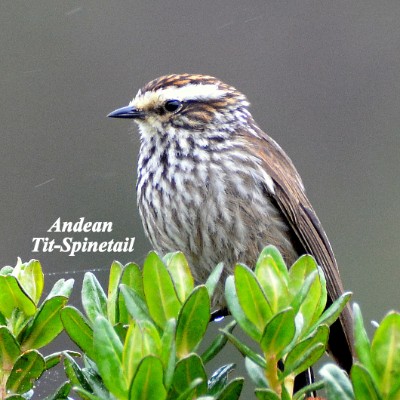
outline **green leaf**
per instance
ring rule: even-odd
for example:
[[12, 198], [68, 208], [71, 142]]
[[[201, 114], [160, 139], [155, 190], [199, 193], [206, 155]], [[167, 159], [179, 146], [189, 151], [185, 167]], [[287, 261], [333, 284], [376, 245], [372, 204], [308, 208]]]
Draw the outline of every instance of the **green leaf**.
[[136, 290], [125, 285], [121, 283], [120, 288], [121, 292], [125, 300], [125, 305], [128, 311], [132, 317], [135, 321], [147, 320], [151, 322], [153, 321], [149, 311], [146, 303], [136, 291]]
[[72, 386], [70, 382], [64, 382], [56, 391], [56, 392], [51, 395], [47, 396], [44, 400], [67, 400]]
[[79, 310], [75, 308], [70, 306], [65, 306], [61, 311], [61, 318], [64, 328], [71, 339], [86, 355], [92, 359], [94, 359], [95, 355], [93, 347], [93, 331], [89, 323], [84, 316]]
[[262, 400], [280, 400], [280, 397], [271, 389], [266, 388], [260, 389], [256, 388], [258, 389], [255, 389], [255, 392], [257, 399]]
[[279, 274], [286, 284], [287, 285], [289, 278], [288, 268], [280, 252], [276, 247], [272, 245], [268, 245], [261, 252], [256, 265], [256, 269], [259, 261], [268, 256], [272, 258], [273, 259], [275, 264], [277, 264], [273, 267], [279, 269]]
[[[325, 388], [325, 383], [322, 381], [318, 381], [303, 387], [293, 395], [293, 400], [303, 400], [306, 398], [305, 396], [314, 391], [316, 391], [321, 390]], [[310, 400], [312, 399], [311, 397]]]
[[[372, 373], [374, 370], [371, 357], [371, 345], [366, 331], [364, 325], [362, 314], [360, 308], [355, 302], [353, 305], [354, 323], [354, 345], [357, 356], [360, 362]], [[374, 376], [377, 374], [374, 371]]]
[[235, 366], [234, 364], [227, 364], [217, 369], [208, 380], [208, 387], [207, 394], [210, 395], [216, 395], [221, 392], [221, 391], [225, 386], [228, 380], [228, 374], [234, 370]]
[[132, 323], [129, 328], [126, 337], [123, 349], [122, 359], [124, 372], [127, 381], [129, 385], [141, 360], [148, 355], [159, 355], [161, 348], [161, 341], [156, 327], [150, 321], [143, 320], [136, 323]]
[[283, 267], [281, 263], [278, 264], [271, 255], [260, 256], [255, 269], [255, 274], [261, 287], [262, 287], [268, 302], [273, 312], [276, 313], [281, 309], [288, 306], [290, 303], [291, 297], [288, 288], [288, 272], [286, 266]]
[[170, 319], [167, 323], [164, 330], [163, 335], [161, 339], [161, 360], [163, 364], [164, 368], [164, 383], [167, 390], [171, 386], [175, 367], [176, 359], [176, 343], [175, 339], [176, 327], [176, 319]]
[[321, 324], [324, 324], [329, 326], [333, 324], [338, 318], [348, 302], [352, 296], [352, 292], [345, 292], [338, 298], [325, 310], [321, 316], [314, 325], [310, 328], [310, 332], [311, 331]]
[[[294, 297], [290, 305], [292, 306], [296, 314], [300, 313], [300, 308], [305, 300], [306, 300], [309, 292], [316, 279], [318, 279], [318, 272], [319, 271], [315, 270], [313, 272], [306, 277], [303, 284], [300, 289]], [[303, 324], [305, 330], [308, 327], [310, 322], [309, 319], [306, 321], [303, 316], [304, 323]]]
[[122, 356], [122, 344], [118, 336], [110, 323], [105, 317], [98, 316], [94, 324], [94, 344], [95, 360], [101, 376], [107, 389], [117, 397], [126, 398], [128, 390], [127, 382], [123, 373]]
[[19, 259], [19, 261], [14, 269], [13, 274], [18, 280], [18, 281], [25, 291], [35, 304], [38, 304], [43, 291], [44, 283], [44, 277], [41, 265], [39, 261], [31, 259], [28, 263], [21, 263]]
[[19, 344], [15, 338], [6, 326], [0, 326], [0, 375], [4, 371], [10, 371], [18, 357], [20, 356], [21, 350]]
[[[194, 380], [193, 380], [183, 392], [175, 399], [178, 400], [184, 400], [191, 399], [195, 398], [199, 400], [214, 400], [214, 398], [210, 396], [205, 396], [195, 397], [196, 390], [198, 386], [202, 384], [202, 379], [198, 378]], [[176, 398], [171, 396], [175, 396], [175, 394], [170, 394], [174, 392], [169, 392], [167, 399], [172, 399], [176, 400], [174, 399]]]
[[292, 296], [296, 296], [303, 286], [307, 278], [313, 273], [317, 272], [317, 265], [315, 259], [310, 255], [303, 255], [296, 260], [294, 264], [290, 267], [289, 272], [289, 286], [290, 292]]
[[183, 305], [178, 318], [176, 333], [177, 356], [181, 358], [196, 350], [204, 336], [210, 319], [210, 301], [208, 292], [205, 286], [198, 286], [192, 292]]
[[365, 367], [358, 363], [356, 363], [352, 366], [351, 373], [351, 380], [353, 384], [354, 392], [357, 399], [382, 400], [382, 398], [371, 375]]
[[93, 273], [87, 272], [84, 277], [82, 287], [82, 304], [88, 318], [93, 324], [96, 319], [99, 316], [107, 317], [107, 299], [103, 289], [97, 279]]
[[141, 361], [138, 367], [130, 388], [129, 395], [129, 400], [144, 400], [153, 399], [162, 400], [166, 398], [166, 391], [163, 385], [163, 369], [162, 364], [159, 358], [152, 356], [148, 356]]
[[57, 297], [62, 296], [67, 298], [71, 295], [74, 283], [74, 279], [69, 279], [67, 280], [63, 279], [59, 279], [53, 286], [51, 290], [47, 296], [45, 300], [48, 300], [53, 297]]
[[45, 362], [41, 354], [35, 350], [28, 350], [17, 359], [7, 380], [6, 386], [7, 392], [19, 394], [22, 394], [32, 389], [35, 380], [37, 380], [43, 373], [45, 366]]
[[[355, 399], [351, 383], [346, 373], [337, 366], [333, 364], [326, 364], [321, 368], [320, 373], [324, 380], [325, 381], [327, 396], [329, 400], [355, 400]], [[358, 400], [364, 400], [363, 398]]]
[[38, 349], [50, 343], [56, 337], [60, 334], [63, 329], [63, 326], [60, 317], [60, 310], [64, 307], [68, 300], [66, 297], [59, 296], [57, 297], [53, 297], [45, 301], [41, 306], [34, 318], [25, 331], [23, 336], [21, 339], [21, 346], [22, 350], [34, 348]]
[[295, 316], [293, 308], [287, 308], [277, 314], [269, 321], [264, 330], [260, 344], [262, 349], [265, 354], [274, 355], [276, 359], [280, 359], [285, 348], [291, 343], [295, 336], [296, 331], [295, 320]]
[[225, 387], [220, 393], [218, 396], [217, 400], [238, 400], [242, 390], [244, 382], [243, 378], [238, 377], [234, 379], [227, 385]]
[[400, 374], [400, 314], [396, 312], [389, 312], [384, 318], [374, 334], [371, 347], [371, 354], [372, 360], [380, 380], [379, 385], [383, 395], [388, 395], [394, 385], [398, 382]]
[[0, 311], [6, 318], [10, 318], [13, 310], [18, 309], [22, 311], [26, 316], [30, 316], [34, 315], [36, 311], [36, 307], [33, 301], [29, 296], [24, 290], [15, 277], [10, 275], [0, 275]]
[[248, 357], [245, 357], [245, 367], [247, 371], [248, 375], [255, 385], [260, 388], [266, 388], [269, 386], [265, 374], [265, 370]]
[[[84, 400], [107, 400], [104, 398], [102, 398], [97, 396], [86, 390], [79, 387], [73, 387], [73, 390]], [[108, 397], [107, 399], [108, 400]]]
[[120, 279], [122, 275], [123, 267], [121, 263], [117, 261], [113, 261], [113, 262], [110, 268], [108, 289], [107, 298], [107, 307], [108, 319], [113, 325], [117, 324], [118, 320], [118, 295]]
[[175, 252], [164, 257], [164, 261], [170, 274], [172, 278], [173, 282], [179, 300], [182, 304], [184, 302], [192, 291], [194, 287], [194, 280], [189, 267], [187, 260], [182, 252]]
[[261, 335], [256, 326], [248, 319], [239, 303], [235, 285], [234, 276], [229, 276], [225, 282], [225, 296], [229, 310], [232, 315], [237, 322], [244, 331], [254, 340], [258, 342], [260, 339]]
[[224, 267], [223, 263], [219, 263], [213, 270], [207, 279], [208, 280], [204, 283], [208, 291], [210, 299], [212, 298], [215, 292], [216, 287], [217, 287], [221, 277]]
[[44, 357], [45, 363], [45, 369], [46, 371], [54, 367], [59, 364], [64, 354], [64, 352], [56, 352]]
[[243, 356], [250, 358], [250, 359], [262, 368], [265, 369], [266, 367], [266, 363], [265, 359], [255, 352], [249, 347], [242, 342], [229, 332], [227, 330], [221, 329], [223, 330], [219, 330], [226, 335], [231, 343], [235, 345], [235, 346]]
[[307, 369], [312, 365], [324, 354], [329, 336], [329, 328], [325, 325], [320, 325], [312, 335], [299, 342], [288, 354], [285, 360], [284, 376], [293, 373], [296, 375]]
[[172, 318], [177, 318], [181, 305], [179, 301], [171, 278], [165, 266], [159, 257], [155, 252], [150, 252], [144, 263], [143, 272], [143, 277], [144, 291], [150, 314], [159, 327], [163, 328], [167, 321]]
[[176, 365], [175, 371], [173, 379], [173, 386], [177, 393], [180, 394], [184, 392], [190, 385], [194, 380], [200, 378], [203, 382], [196, 387], [196, 395], [197, 397], [206, 392], [207, 388], [207, 376], [203, 365], [200, 357], [196, 354], [192, 354], [178, 361]]
[[313, 325], [320, 317], [324, 310], [326, 305], [327, 297], [326, 286], [324, 289], [323, 285], [327, 285], [321, 268], [318, 267], [318, 272], [309, 289], [306, 296], [303, 300], [300, 306], [299, 312], [301, 312], [304, 318], [305, 327], [309, 327]]
[[[214, 358], [222, 349], [224, 347], [228, 340], [227, 336], [221, 333], [216, 336], [212, 342], [208, 347], [201, 355], [202, 360], [204, 364], [205, 364]], [[237, 325], [237, 321], [233, 320], [225, 326], [224, 330], [231, 333], [236, 325]]]
[[74, 387], [80, 387], [87, 391], [92, 392], [92, 388], [86, 379], [81, 369], [74, 359], [70, 355], [66, 354], [64, 360], [64, 370], [69, 380]]
[[272, 316], [271, 308], [253, 272], [247, 267], [238, 263], [234, 269], [235, 285], [237, 294], [240, 305], [248, 319], [256, 326], [260, 335], [262, 333], [267, 323]]
[[[143, 287], [143, 283], [142, 274], [137, 264], [132, 263], [128, 263], [124, 267], [120, 281], [120, 284], [123, 284], [132, 289], [134, 289], [136, 294], [144, 301], [145, 299]], [[119, 305], [118, 310], [118, 321], [122, 323], [127, 324], [131, 321], [125, 304], [125, 299], [119, 290], [118, 295], [118, 301]]]

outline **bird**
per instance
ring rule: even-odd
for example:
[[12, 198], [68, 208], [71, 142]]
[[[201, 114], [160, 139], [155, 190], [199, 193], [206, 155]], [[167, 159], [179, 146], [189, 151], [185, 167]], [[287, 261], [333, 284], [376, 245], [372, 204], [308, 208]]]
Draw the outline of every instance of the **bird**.
[[[138, 160], [137, 203], [145, 232], [155, 250], [162, 254], [175, 251], [183, 251], [192, 267], [195, 280], [202, 283], [219, 261], [224, 263], [224, 277], [231, 274], [236, 263], [254, 265], [261, 250], [267, 245], [274, 245], [279, 249], [289, 266], [302, 254], [311, 254], [322, 269], [326, 278], [329, 305], [344, 293], [337, 262], [326, 234], [306, 194], [302, 180], [292, 161], [279, 144], [260, 128], [251, 114], [248, 98], [234, 87], [213, 76], [183, 73], [161, 76], [144, 85], [129, 104], [110, 113], [107, 117], [133, 119], [139, 127], [140, 147]], [[353, 362], [353, 324], [351, 310], [347, 304], [339, 318], [331, 327], [328, 346], [331, 355], [342, 368], [349, 372]], [[222, 285], [215, 300], [217, 308], [224, 306]]]

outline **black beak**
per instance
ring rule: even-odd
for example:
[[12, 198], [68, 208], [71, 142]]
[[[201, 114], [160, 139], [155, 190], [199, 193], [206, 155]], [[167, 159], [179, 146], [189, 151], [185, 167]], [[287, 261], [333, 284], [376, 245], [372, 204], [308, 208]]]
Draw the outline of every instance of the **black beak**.
[[109, 114], [108, 113], [107, 117], [116, 118], [124, 118], [135, 119], [139, 119], [144, 117], [144, 112], [137, 109], [132, 106], [126, 106], [115, 110]]

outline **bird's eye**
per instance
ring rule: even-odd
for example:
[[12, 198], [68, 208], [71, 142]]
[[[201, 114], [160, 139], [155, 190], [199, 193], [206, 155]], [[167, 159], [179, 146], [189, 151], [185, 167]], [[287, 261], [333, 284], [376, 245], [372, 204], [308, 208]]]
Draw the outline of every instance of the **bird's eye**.
[[174, 112], [178, 110], [181, 107], [182, 103], [178, 100], [169, 100], [165, 102], [164, 107], [166, 111], [170, 112]]

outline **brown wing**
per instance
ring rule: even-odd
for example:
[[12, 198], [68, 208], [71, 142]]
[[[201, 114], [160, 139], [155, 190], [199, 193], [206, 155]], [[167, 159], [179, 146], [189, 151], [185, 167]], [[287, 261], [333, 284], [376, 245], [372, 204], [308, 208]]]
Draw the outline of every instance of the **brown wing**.
[[[326, 234], [305, 193], [301, 179], [290, 159], [274, 141], [262, 132], [260, 133], [261, 138], [253, 138], [252, 141], [265, 169], [273, 179], [275, 191], [272, 195], [291, 229], [300, 242], [305, 253], [313, 255], [323, 270], [326, 278], [329, 304], [338, 298], [344, 291], [336, 260]], [[330, 351], [339, 364], [348, 371], [352, 366], [353, 344], [352, 332], [353, 332], [352, 314], [349, 306], [347, 306], [337, 322], [332, 325], [329, 343]]]

